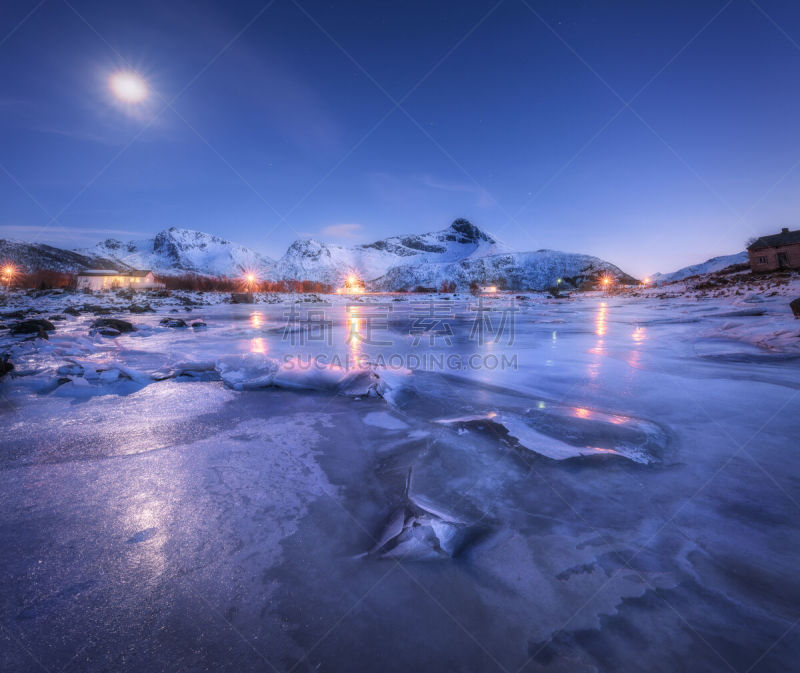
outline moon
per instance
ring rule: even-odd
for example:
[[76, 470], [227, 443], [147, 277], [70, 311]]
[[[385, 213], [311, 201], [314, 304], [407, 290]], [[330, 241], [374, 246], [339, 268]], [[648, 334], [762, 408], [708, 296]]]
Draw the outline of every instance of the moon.
[[147, 84], [143, 78], [134, 72], [117, 72], [110, 77], [110, 86], [113, 93], [119, 100], [128, 103], [138, 103], [144, 100], [148, 94], [148, 89]]

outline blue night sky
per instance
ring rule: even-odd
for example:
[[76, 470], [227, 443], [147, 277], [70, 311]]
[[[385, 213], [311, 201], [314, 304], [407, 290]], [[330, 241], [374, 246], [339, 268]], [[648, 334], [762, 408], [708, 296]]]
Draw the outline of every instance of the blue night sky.
[[[747, 237], [796, 226], [800, 194], [800, 4], [770, 0], [667, 2], [434, 2], [388, 1], [160, 2], [9, 1], [0, 6], [0, 236], [81, 248], [108, 237], [141, 238], [172, 225], [211, 232], [277, 257], [300, 235], [346, 244], [443, 228], [462, 215], [519, 250], [552, 248], [598, 255], [634, 274], [662, 271], [743, 249]], [[147, 81], [149, 96], [136, 105], [115, 100], [108, 83], [113, 73], [133, 69]]]

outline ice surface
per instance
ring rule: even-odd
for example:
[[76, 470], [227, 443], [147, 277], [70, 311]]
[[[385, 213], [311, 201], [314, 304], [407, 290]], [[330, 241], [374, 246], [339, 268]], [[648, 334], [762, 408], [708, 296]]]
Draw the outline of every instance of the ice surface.
[[[533, 296], [520, 301], [514, 342], [472, 343], [467, 298], [450, 298], [455, 336], [452, 345], [414, 345], [406, 331], [415, 309], [407, 297], [393, 303], [387, 347], [346, 340], [348, 329], [383, 298], [328, 298], [324, 308], [333, 325], [332, 340], [295, 343], [285, 327], [288, 303], [230, 306], [214, 295], [191, 297], [209, 303], [191, 310], [164, 301], [153, 314], [119, 314], [138, 330], [112, 338], [91, 337], [91, 312], [59, 321], [49, 340], [24, 341], [0, 331], [1, 352], [8, 352], [16, 370], [1, 380], [0, 501], [1, 670], [33, 671], [34, 659], [50, 671], [254, 670], [665, 671], [792, 671], [800, 652], [792, 627], [800, 615], [797, 424], [800, 407], [800, 322], [793, 321], [784, 295], [728, 298], [587, 297], [561, 302]], [[515, 368], [409, 366], [409, 355], [517, 355]], [[9, 305], [53, 314], [83, 301], [66, 294]], [[205, 330], [176, 330], [158, 326], [164, 316], [204, 320]], [[375, 364], [393, 354], [400, 355], [396, 368]], [[354, 368], [345, 364], [359, 353], [366, 357]]]

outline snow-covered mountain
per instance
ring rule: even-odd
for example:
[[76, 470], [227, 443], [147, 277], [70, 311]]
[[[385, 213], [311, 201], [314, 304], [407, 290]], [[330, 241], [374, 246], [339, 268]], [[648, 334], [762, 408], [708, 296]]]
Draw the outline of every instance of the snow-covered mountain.
[[656, 283], [662, 283], [682, 280], [691, 276], [719, 271], [729, 266], [748, 262], [748, 255], [746, 251], [738, 253], [710, 258], [704, 262], [697, 264], [688, 266], [666, 274], [658, 273], [653, 274], [651, 278]]
[[439, 264], [479, 258], [499, 253], [510, 252], [510, 248], [492, 237], [464, 219], [458, 219], [447, 229], [425, 234], [392, 237], [367, 244], [348, 247], [325, 243], [312, 239], [302, 239], [294, 242], [275, 266], [274, 273], [277, 279], [314, 280], [334, 285], [340, 285], [348, 274], [354, 274], [366, 281], [371, 281], [385, 275], [397, 267], [413, 267], [431, 264]]
[[548, 250], [532, 252], [517, 252], [466, 220], [458, 219], [447, 229], [426, 234], [392, 237], [368, 244], [349, 247], [327, 244], [311, 239], [297, 240], [276, 264], [274, 271], [277, 279], [314, 280], [340, 287], [347, 275], [353, 274], [365, 280], [370, 289], [387, 291], [413, 289], [419, 286], [437, 288], [445, 281], [454, 281], [460, 289], [467, 289], [471, 283], [504, 285], [510, 289], [543, 289], [555, 285], [559, 277], [568, 285], [576, 286], [587, 280], [606, 273], [623, 280], [633, 280], [617, 267], [596, 257]]
[[73, 273], [85, 268], [124, 269], [129, 268], [115, 259], [88, 252], [81, 253], [67, 250], [43, 244], [31, 243], [16, 240], [0, 239], [0, 263], [9, 263], [26, 272], [30, 272], [38, 270], [49, 270]]
[[467, 289], [473, 282], [482, 285], [496, 285], [512, 290], [544, 290], [557, 284], [558, 279], [562, 279], [563, 287], [578, 287], [585, 282], [597, 280], [600, 276], [609, 275], [622, 282], [631, 283], [636, 281], [613, 264], [589, 255], [548, 250], [540, 250], [532, 252], [514, 252], [466, 258], [458, 261], [441, 263], [427, 263], [394, 267], [385, 275], [368, 284], [374, 290], [412, 290], [418, 286], [439, 288], [444, 281], [455, 282], [459, 289]]
[[446, 229], [424, 234], [389, 237], [372, 243], [347, 247], [309, 239], [296, 240], [277, 262], [252, 250], [209, 234], [185, 229], [169, 228], [150, 238], [125, 242], [110, 238], [89, 249], [69, 251], [48, 246], [6, 242], [0, 243], [0, 260], [7, 258], [28, 269], [41, 268], [74, 271], [84, 268], [127, 268], [152, 269], [158, 276], [188, 273], [217, 276], [236, 276], [251, 271], [264, 280], [311, 280], [340, 288], [348, 275], [356, 275], [374, 290], [412, 290], [419, 286], [438, 289], [444, 281], [455, 283], [463, 291], [472, 283], [497, 285], [518, 290], [541, 290], [554, 285], [560, 277], [565, 287], [576, 286], [606, 273], [628, 283], [634, 280], [613, 264], [588, 255], [547, 250], [517, 252], [465, 219], [457, 219]]
[[245, 247], [207, 233], [173, 227], [158, 233], [152, 238], [124, 242], [114, 239], [108, 239], [87, 250], [78, 250], [79, 253], [109, 258], [126, 265], [141, 269], [152, 269], [157, 275], [175, 275], [185, 273], [194, 273], [217, 276], [238, 276], [247, 271], [252, 271], [263, 277], [268, 276], [274, 262], [267, 257]]

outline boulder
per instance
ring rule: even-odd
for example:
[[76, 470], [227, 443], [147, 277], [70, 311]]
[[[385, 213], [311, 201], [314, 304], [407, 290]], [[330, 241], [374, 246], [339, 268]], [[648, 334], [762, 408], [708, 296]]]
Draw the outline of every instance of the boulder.
[[103, 335], [101, 336], [114, 337], [118, 336], [122, 333], [118, 330], [110, 327], [101, 327], [92, 330], [93, 333]]
[[42, 339], [49, 340], [48, 334], [44, 329], [40, 327], [37, 333], [28, 335], [24, 340], [27, 341], [38, 339]]
[[138, 314], [148, 312], [155, 312], [155, 310], [148, 304], [139, 305], [135, 304], [131, 304], [128, 308], [129, 312]]
[[165, 317], [160, 320], [160, 324], [172, 328], [184, 328], [188, 326], [186, 322], [182, 319], [178, 318], [171, 318]]
[[117, 333], [131, 332], [136, 330], [133, 324], [124, 320], [113, 318], [99, 318], [94, 320], [91, 326], [99, 331], [102, 328], [109, 328], [117, 331]]
[[65, 320], [65, 316], [64, 315], [56, 314], [57, 315], [53, 315], [49, 316], [49, 320], [52, 321], [61, 321]]
[[797, 298], [790, 302], [790, 307], [796, 319], [800, 318], [800, 298]]
[[0, 379], [6, 374], [14, 369], [14, 364], [8, 361], [8, 354], [3, 354], [0, 358]]
[[23, 320], [13, 325], [10, 332], [14, 335], [27, 334], [35, 334], [39, 335], [43, 331], [54, 331], [55, 327], [50, 321], [43, 319], [30, 319], [26, 320]]
[[85, 311], [94, 313], [96, 315], [106, 315], [111, 313], [111, 309], [103, 306], [91, 304], [84, 304], [83, 309]]
[[82, 313], [81, 312], [80, 310], [74, 307], [71, 306], [64, 309], [64, 313], [67, 314], [74, 316], [78, 316]]
[[193, 328], [203, 328], [207, 327], [206, 323], [201, 321], [196, 321], [191, 324], [192, 329]]

